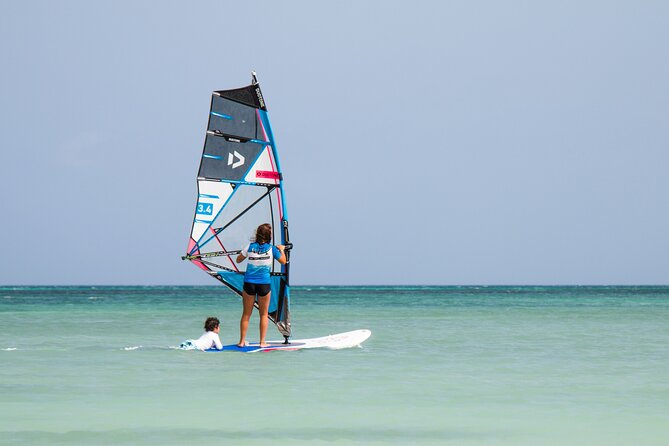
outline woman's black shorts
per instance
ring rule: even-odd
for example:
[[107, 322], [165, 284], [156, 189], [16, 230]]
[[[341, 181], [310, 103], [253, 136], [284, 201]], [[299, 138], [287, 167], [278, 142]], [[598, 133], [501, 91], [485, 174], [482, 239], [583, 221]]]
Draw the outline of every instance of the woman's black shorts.
[[270, 293], [271, 289], [270, 284], [259, 284], [244, 282], [243, 288], [246, 293], [253, 296], [257, 295], [261, 297], [266, 295]]

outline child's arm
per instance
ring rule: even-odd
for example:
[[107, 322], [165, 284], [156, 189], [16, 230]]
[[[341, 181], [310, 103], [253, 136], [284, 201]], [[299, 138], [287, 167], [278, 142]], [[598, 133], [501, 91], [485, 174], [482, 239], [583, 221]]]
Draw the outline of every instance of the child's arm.
[[214, 340], [215, 345], [217, 350], [222, 350], [223, 348], [223, 346], [219, 336], [217, 333], [215, 333]]

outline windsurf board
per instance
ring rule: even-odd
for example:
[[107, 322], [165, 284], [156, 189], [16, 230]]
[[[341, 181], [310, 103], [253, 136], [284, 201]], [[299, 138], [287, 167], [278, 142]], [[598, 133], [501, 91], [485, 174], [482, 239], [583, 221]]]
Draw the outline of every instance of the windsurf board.
[[360, 329], [352, 331], [316, 338], [292, 340], [287, 344], [282, 341], [270, 341], [266, 347], [261, 347], [256, 343], [251, 343], [244, 347], [239, 347], [235, 344], [225, 345], [222, 350], [210, 349], [204, 351], [209, 352], [218, 352], [233, 351], [249, 353], [257, 352], [282, 351], [293, 351], [305, 349], [323, 348], [334, 350], [349, 348], [358, 346], [371, 336], [371, 331], [366, 329]]

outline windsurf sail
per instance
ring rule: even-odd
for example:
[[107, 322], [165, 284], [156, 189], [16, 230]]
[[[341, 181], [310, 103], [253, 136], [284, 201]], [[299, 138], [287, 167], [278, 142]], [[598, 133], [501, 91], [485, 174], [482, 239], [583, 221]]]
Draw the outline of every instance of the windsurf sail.
[[237, 264], [235, 260], [243, 247], [247, 246], [260, 224], [269, 223], [272, 227], [273, 244], [286, 246], [287, 264], [281, 265], [275, 259], [271, 274], [271, 299], [269, 309], [269, 318], [287, 340], [291, 333], [289, 287], [290, 247], [287, 213], [281, 168], [265, 102], [255, 73], [252, 73], [252, 84], [241, 88], [213, 92], [204, 147], [197, 178], [198, 196], [187, 252], [182, 258], [189, 261], [241, 296], [246, 263]]

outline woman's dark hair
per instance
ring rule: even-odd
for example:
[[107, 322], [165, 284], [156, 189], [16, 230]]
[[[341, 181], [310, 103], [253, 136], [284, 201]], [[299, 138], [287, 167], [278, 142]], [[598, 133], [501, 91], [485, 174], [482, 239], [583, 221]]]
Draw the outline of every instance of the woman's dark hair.
[[272, 234], [272, 229], [269, 223], [259, 225], [256, 231], [255, 242], [259, 244], [267, 243], [271, 242]]
[[206, 332], [212, 331], [217, 328], [220, 324], [220, 322], [218, 318], [214, 317], [208, 317], [205, 322], [204, 324], [204, 328]]

